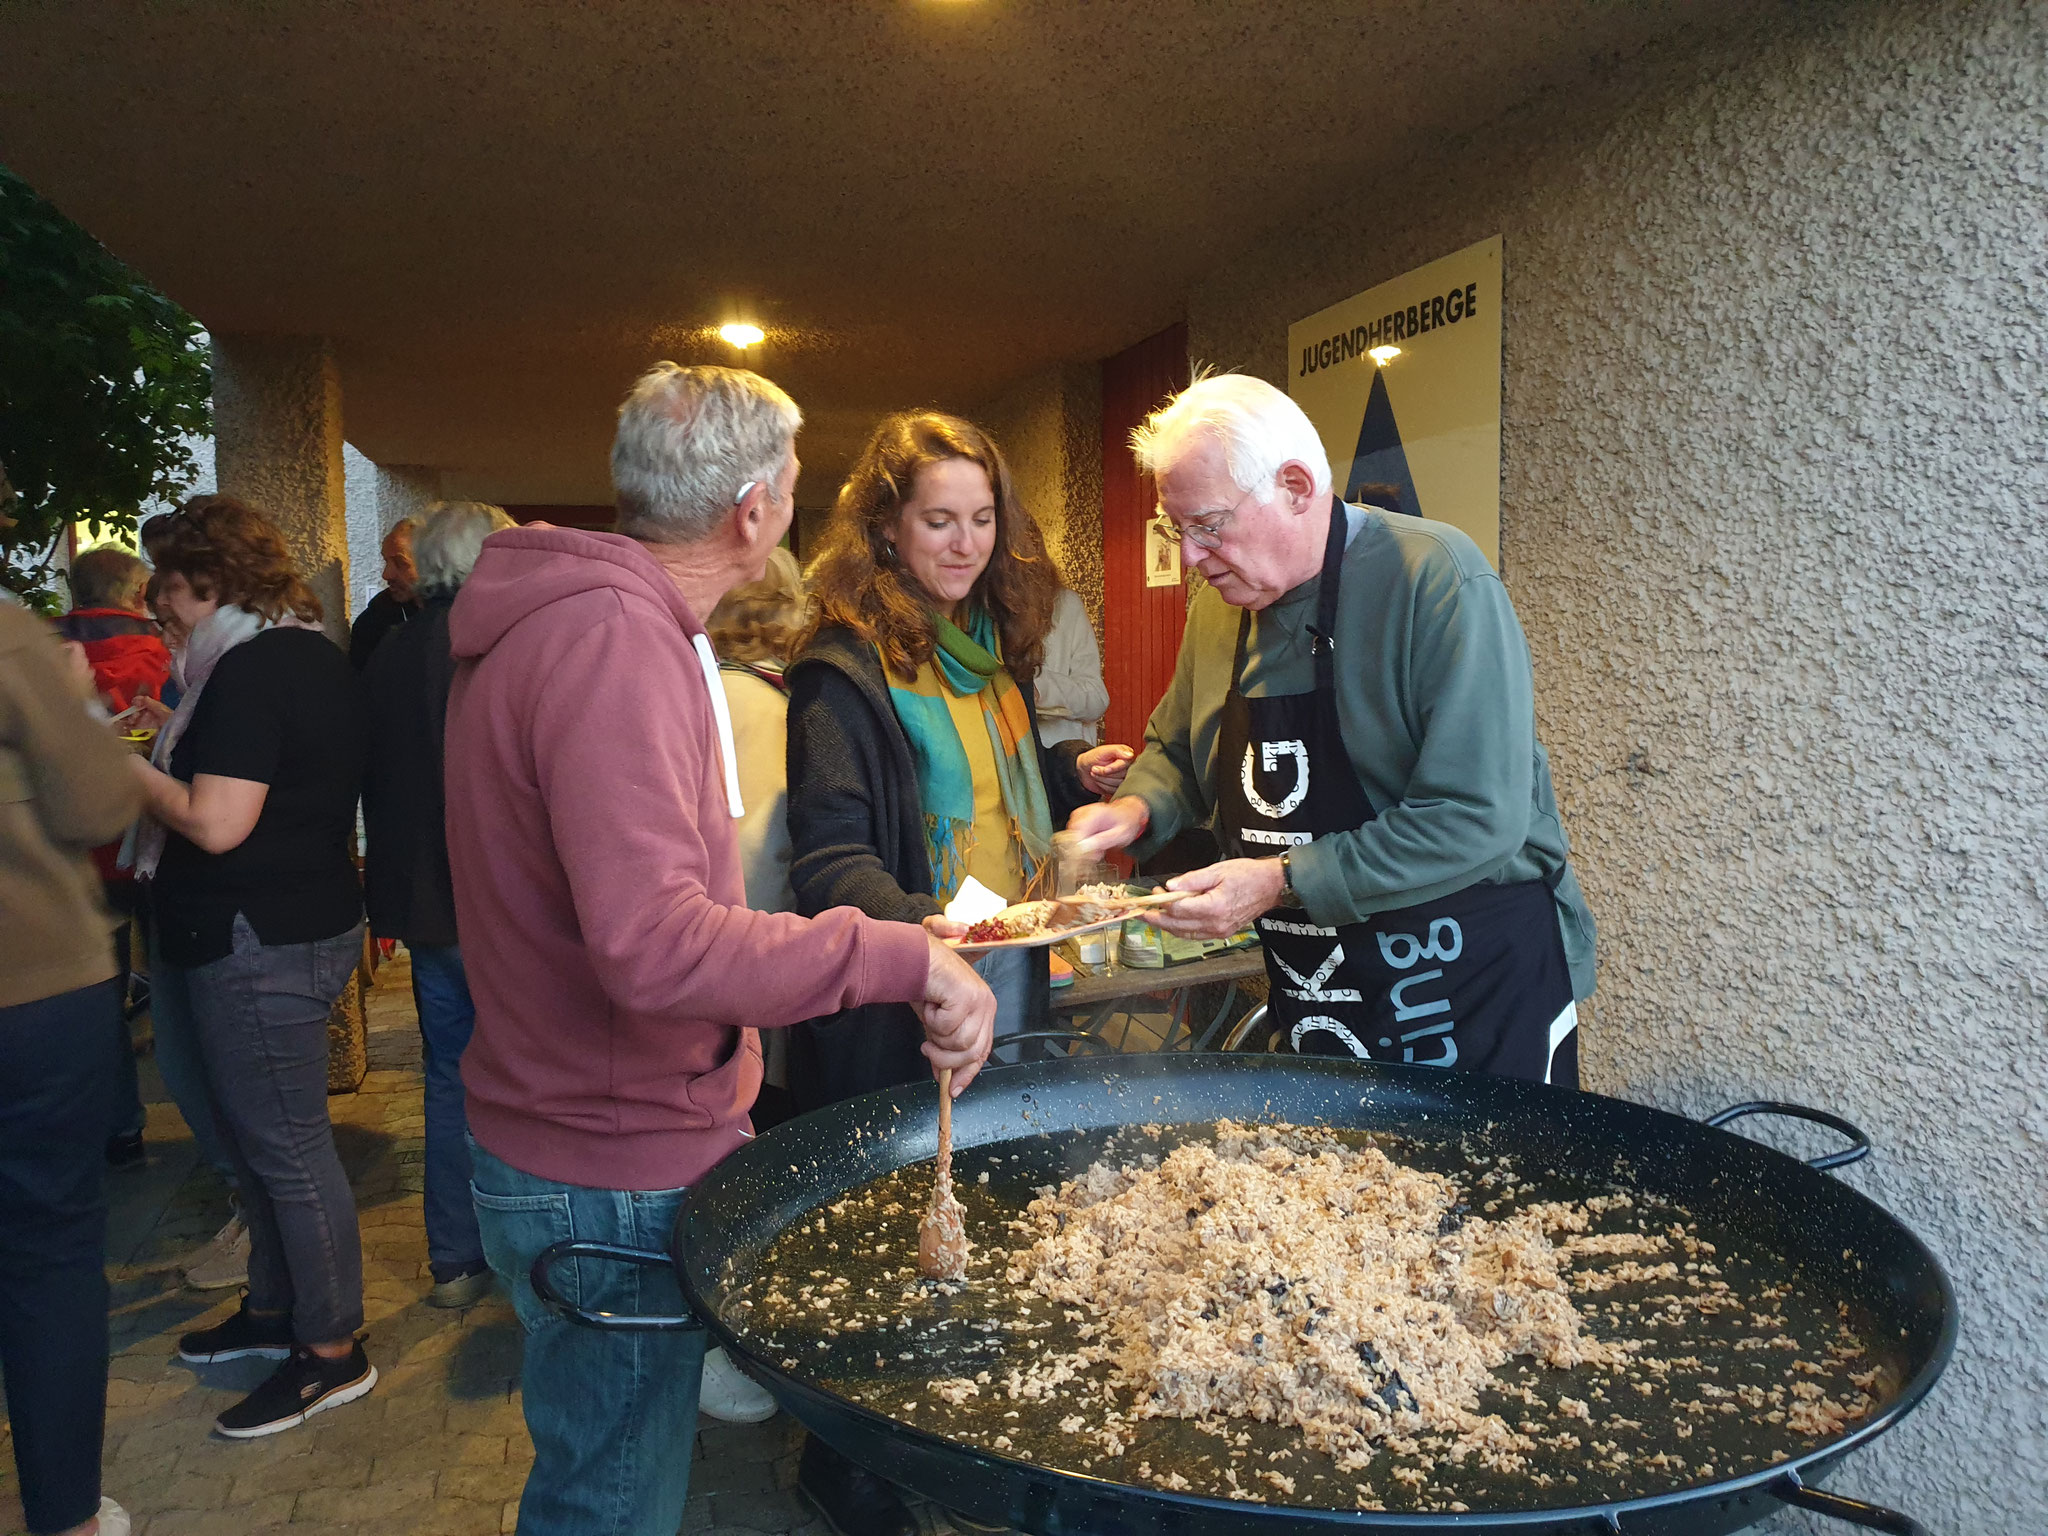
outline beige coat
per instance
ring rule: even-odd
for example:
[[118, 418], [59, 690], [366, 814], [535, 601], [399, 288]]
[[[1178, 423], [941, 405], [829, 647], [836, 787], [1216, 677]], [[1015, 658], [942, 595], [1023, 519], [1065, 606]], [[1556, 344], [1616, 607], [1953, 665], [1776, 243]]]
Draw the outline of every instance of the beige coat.
[[105, 981], [116, 974], [109, 917], [88, 850], [118, 838], [141, 806], [141, 790], [128, 763], [129, 753], [110, 728], [88, 715], [86, 700], [71, 680], [58, 639], [49, 626], [18, 606], [0, 604], [0, 1008], [36, 1001]]

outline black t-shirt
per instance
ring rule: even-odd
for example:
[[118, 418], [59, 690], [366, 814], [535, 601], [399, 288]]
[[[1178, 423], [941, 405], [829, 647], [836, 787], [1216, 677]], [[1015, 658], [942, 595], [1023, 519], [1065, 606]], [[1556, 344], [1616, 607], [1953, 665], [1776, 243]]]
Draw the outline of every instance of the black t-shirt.
[[202, 773], [265, 783], [270, 787], [256, 825], [242, 844], [222, 854], [208, 854], [174, 831], [169, 833], [153, 887], [164, 958], [174, 964], [194, 967], [229, 955], [234, 916], [243, 913], [265, 945], [307, 943], [343, 934], [362, 918], [361, 896], [350, 850], [363, 767], [364, 721], [358, 682], [344, 653], [318, 631], [282, 627], [266, 631], [232, 649], [218, 661], [169, 763], [173, 776], [188, 783]]

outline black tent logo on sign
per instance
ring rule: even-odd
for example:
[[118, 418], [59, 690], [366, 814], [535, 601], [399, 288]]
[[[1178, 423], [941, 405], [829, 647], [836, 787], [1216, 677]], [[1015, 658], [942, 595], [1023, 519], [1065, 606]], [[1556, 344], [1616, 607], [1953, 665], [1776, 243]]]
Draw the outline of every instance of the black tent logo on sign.
[[1399, 432], [1383, 370], [1376, 368], [1345, 492], [1346, 502], [1378, 506], [1394, 512], [1423, 515]]

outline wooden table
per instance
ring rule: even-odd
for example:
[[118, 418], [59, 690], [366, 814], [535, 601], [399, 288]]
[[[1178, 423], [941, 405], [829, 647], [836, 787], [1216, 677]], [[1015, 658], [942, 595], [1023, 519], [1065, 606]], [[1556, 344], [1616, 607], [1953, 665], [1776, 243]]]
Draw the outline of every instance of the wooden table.
[[[1148, 994], [1171, 993], [1168, 1030], [1158, 1049], [1215, 1049], [1243, 1012], [1237, 982], [1266, 973], [1262, 946], [1254, 945], [1160, 968], [1121, 968], [1111, 974], [1078, 977], [1072, 985], [1054, 991], [1052, 1012], [1074, 1019], [1073, 1032], [1091, 1037], [1105, 1047], [1115, 1049], [1102, 1034], [1102, 1026], [1135, 999]], [[1188, 1019], [1191, 988], [1210, 983], [1229, 983], [1223, 1004], [1200, 1030]]]

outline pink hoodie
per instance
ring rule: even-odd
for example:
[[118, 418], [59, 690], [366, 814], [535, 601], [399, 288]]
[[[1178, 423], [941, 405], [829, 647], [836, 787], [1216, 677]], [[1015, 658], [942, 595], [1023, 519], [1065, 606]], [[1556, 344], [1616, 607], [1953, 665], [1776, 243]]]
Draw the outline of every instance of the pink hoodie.
[[504, 1162], [545, 1179], [606, 1189], [663, 1189], [690, 1184], [743, 1139], [762, 1074], [756, 1027], [780, 1026], [867, 1003], [921, 999], [929, 960], [923, 931], [840, 908], [811, 919], [748, 910], [708, 685], [690, 637], [703, 629], [666, 573], [638, 543], [621, 536], [536, 525], [492, 535], [453, 607], [449, 629], [457, 668], [448, 707], [446, 743], [447, 832], [465, 967], [478, 1015], [462, 1067], [472, 1134]]

